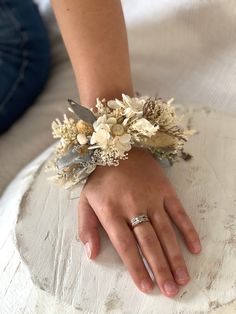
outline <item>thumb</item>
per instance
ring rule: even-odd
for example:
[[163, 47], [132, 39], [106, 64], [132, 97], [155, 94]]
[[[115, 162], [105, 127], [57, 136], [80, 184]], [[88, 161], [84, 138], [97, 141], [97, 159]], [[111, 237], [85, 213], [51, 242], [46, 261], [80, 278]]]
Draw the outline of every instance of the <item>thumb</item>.
[[93, 259], [98, 255], [100, 247], [100, 240], [98, 228], [99, 228], [99, 221], [94, 211], [90, 205], [85, 195], [82, 190], [80, 197], [78, 207], [78, 213], [77, 217], [78, 217], [77, 223], [78, 227], [78, 238], [82, 241], [85, 246], [85, 250], [88, 257], [92, 259]]

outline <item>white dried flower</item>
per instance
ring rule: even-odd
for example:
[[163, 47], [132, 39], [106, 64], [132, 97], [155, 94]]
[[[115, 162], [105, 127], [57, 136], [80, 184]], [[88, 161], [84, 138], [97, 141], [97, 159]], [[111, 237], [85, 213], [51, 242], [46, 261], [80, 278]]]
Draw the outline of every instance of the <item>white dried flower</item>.
[[130, 97], [124, 94], [122, 94], [123, 104], [125, 105], [125, 109], [124, 112], [127, 118], [130, 118], [135, 116], [138, 118], [142, 116], [142, 113], [143, 107], [145, 103], [145, 98], [140, 97], [140, 98], [133, 97], [133, 98]]
[[136, 131], [141, 134], [145, 136], [151, 137], [152, 136], [156, 133], [159, 128], [159, 125], [155, 126], [150, 123], [147, 119], [143, 118], [139, 119], [130, 126], [130, 129]]
[[111, 135], [110, 134], [110, 125], [111, 125], [117, 122], [115, 118], [108, 118], [107, 120], [107, 116], [104, 114], [96, 120], [93, 124], [94, 131], [92, 135], [90, 140], [90, 144], [98, 144], [95, 146], [89, 148], [95, 148], [100, 147], [104, 149], [106, 149]]
[[108, 107], [114, 110], [116, 109], [123, 108], [125, 107], [122, 101], [121, 101], [117, 99], [113, 100], [109, 100], [107, 103]]
[[109, 117], [108, 119], [106, 114], [101, 115], [103, 116], [98, 117], [98, 119], [93, 123], [93, 127], [96, 132], [99, 129], [104, 129], [110, 131], [110, 125], [115, 124], [117, 120], [116, 119], [115, 117]]
[[111, 144], [115, 146], [115, 147], [118, 152], [119, 156], [123, 156], [125, 153], [131, 149], [131, 142], [130, 144], [131, 139], [131, 135], [126, 133], [122, 135], [114, 137], [112, 141], [111, 140]]
[[85, 145], [88, 141], [88, 139], [85, 134], [78, 134], [77, 137], [77, 141], [80, 143], [78, 144]]
[[130, 145], [131, 135], [126, 132], [125, 127], [121, 124], [117, 124], [117, 119], [113, 117], [107, 117], [105, 114], [96, 120], [93, 125], [94, 131], [92, 135], [90, 140], [90, 144], [95, 145], [88, 148], [93, 149], [98, 148], [110, 150], [117, 150], [120, 156], [124, 155], [125, 151], [131, 150], [131, 143]]
[[101, 128], [94, 132], [93, 132], [92, 136], [90, 140], [90, 144], [95, 145], [93, 144], [97, 144], [98, 145], [88, 147], [91, 149], [92, 148], [97, 148], [99, 147], [103, 149], [106, 149], [107, 147], [110, 136], [109, 130], [108, 130]]

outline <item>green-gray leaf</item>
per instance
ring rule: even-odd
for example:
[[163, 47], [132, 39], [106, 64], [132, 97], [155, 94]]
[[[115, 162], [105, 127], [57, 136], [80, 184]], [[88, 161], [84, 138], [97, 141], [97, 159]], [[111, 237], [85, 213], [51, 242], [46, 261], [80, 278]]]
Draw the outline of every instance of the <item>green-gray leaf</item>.
[[97, 118], [95, 116], [92, 112], [92, 111], [85, 107], [77, 103], [70, 99], [68, 99], [69, 104], [71, 108], [78, 117], [80, 119], [88, 123], [93, 124], [93, 122], [97, 120]]
[[61, 170], [66, 167], [71, 167], [71, 166], [85, 162], [89, 162], [91, 159], [91, 155], [94, 153], [90, 150], [87, 151], [89, 152], [85, 155], [78, 155], [80, 154], [72, 149], [65, 155], [57, 160], [57, 166], [58, 170]]

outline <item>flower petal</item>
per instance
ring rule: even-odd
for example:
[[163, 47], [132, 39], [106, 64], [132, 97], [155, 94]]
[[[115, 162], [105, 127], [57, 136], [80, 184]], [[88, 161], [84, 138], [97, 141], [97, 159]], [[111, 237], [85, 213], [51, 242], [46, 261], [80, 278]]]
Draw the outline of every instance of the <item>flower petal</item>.
[[119, 141], [122, 143], [129, 143], [131, 138], [131, 135], [126, 133], [127, 134], [123, 134], [123, 135], [119, 137]]
[[90, 142], [92, 145], [96, 143], [96, 132], [93, 132], [93, 133], [90, 139]]
[[128, 105], [129, 107], [132, 102], [131, 98], [129, 96], [122, 93], [122, 97], [123, 103]]
[[85, 134], [78, 134], [77, 136], [77, 140], [79, 143], [79, 144], [83, 145], [87, 143], [88, 141], [88, 140]]
[[106, 123], [111, 124], [116, 124], [117, 123], [117, 119], [114, 117], [109, 117], [106, 122]]
[[150, 137], [150, 136], [154, 135], [159, 128], [159, 125], [155, 126], [151, 124], [148, 120], [144, 118], [141, 118], [136, 121], [136, 122], [132, 124], [130, 128], [137, 131], [142, 134]]
[[112, 109], [116, 109], [121, 107], [120, 103], [119, 103], [115, 100], [109, 100], [107, 103], [108, 107]]

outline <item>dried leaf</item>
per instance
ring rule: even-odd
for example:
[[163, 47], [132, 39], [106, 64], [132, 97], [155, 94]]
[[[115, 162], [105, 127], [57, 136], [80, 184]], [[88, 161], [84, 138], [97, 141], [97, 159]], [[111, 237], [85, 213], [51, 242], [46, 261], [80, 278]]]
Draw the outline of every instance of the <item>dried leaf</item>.
[[77, 164], [85, 162], [89, 162], [91, 158], [92, 153], [89, 149], [88, 152], [88, 153], [83, 155], [79, 155], [78, 152], [72, 149], [70, 149], [68, 153], [57, 160], [57, 167], [59, 171], [66, 167], [70, 167], [76, 164]]
[[88, 123], [93, 124], [93, 122], [97, 120], [97, 119], [90, 109], [87, 108], [77, 103], [70, 99], [68, 99], [70, 106], [73, 111], [79, 118], [80, 119]]

